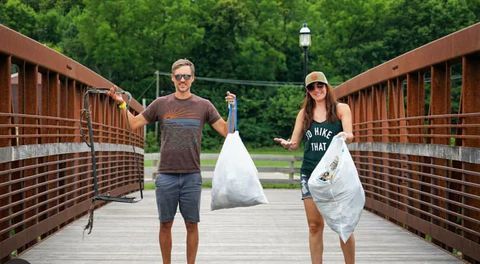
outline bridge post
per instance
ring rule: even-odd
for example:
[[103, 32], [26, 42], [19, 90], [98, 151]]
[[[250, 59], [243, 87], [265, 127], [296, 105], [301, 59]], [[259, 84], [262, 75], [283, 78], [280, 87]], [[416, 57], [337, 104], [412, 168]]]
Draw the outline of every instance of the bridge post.
[[[407, 129], [408, 139], [408, 143], [413, 143], [420, 144], [425, 142], [425, 137], [419, 136], [424, 134], [421, 127], [425, 120], [425, 89], [423, 73], [421, 72], [407, 73], [407, 110], [406, 114], [407, 118], [414, 118], [407, 121], [407, 126], [414, 126]], [[420, 173], [424, 170], [423, 166], [416, 164], [423, 162], [423, 158], [416, 156], [408, 156], [408, 161], [411, 162], [410, 168], [412, 180], [409, 185], [414, 191], [409, 191], [408, 195], [413, 198], [409, 204], [414, 208], [419, 208], [426, 207], [420, 204], [421, 198], [422, 198], [420, 192], [422, 189], [422, 185], [417, 182], [422, 181], [423, 177]], [[408, 213], [420, 218], [421, 214], [417, 210], [409, 209]], [[408, 227], [410, 231], [418, 234], [415, 229]]]
[[[451, 103], [450, 68], [448, 62], [441, 63], [431, 66], [431, 89], [430, 112], [431, 115], [447, 115], [451, 113]], [[450, 206], [444, 201], [449, 199], [444, 189], [447, 188], [447, 183], [445, 179], [449, 176], [449, 171], [433, 168], [431, 170], [431, 175], [436, 177], [431, 177], [429, 182], [441, 188], [431, 189], [431, 194], [441, 198], [439, 199], [428, 199], [431, 204], [439, 206], [442, 208], [447, 208]], [[432, 118], [430, 121], [431, 126], [440, 125], [440, 127], [433, 127], [430, 129], [432, 137], [430, 142], [433, 144], [450, 145], [450, 138], [444, 136], [438, 137], [434, 137], [437, 135], [447, 135], [451, 134], [450, 127], [451, 120], [448, 116], [444, 118]], [[445, 159], [432, 158], [432, 163], [438, 166], [450, 166], [449, 161]], [[439, 216], [443, 219], [447, 219], [447, 215], [445, 211], [438, 210], [431, 208], [431, 213], [435, 215]], [[430, 221], [446, 229], [446, 223], [433, 219]], [[443, 248], [445, 243], [438, 241], [433, 241], [437, 244], [441, 244]], [[438, 175], [441, 179], [437, 178]]]
[[[19, 112], [30, 116], [28, 117], [24, 117], [20, 123], [29, 127], [19, 128], [20, 134], [27, 136], [19, 139], [22, 145], [28, 145], [39, 144], [39, 140], [36, 135], [40, 134], [39, 124], [39, 120], [36, 116], [39, 114], [38, 107], [39, 96], [38, 85], [38, 65], [27, 63], [29, 62], [24, 62], [19, 74], [19, 94], [18, 98]], [[35, 217], [39, 209], [33, 209], [37, 203], [36, 199], [29, 199], [28, 201], [24, 201], [20, 206], [25, 213], [21, 217], [22, 224], [19, 229], [22, 230], [27, 229], [37, 224], [39, 219]], [[38, 192], [38, 188], [36, 188], [37, 182], [35, 179], [24, 180], [22, 185], [18, 187], [28, 189], [17, 197], [23, 200], [26, 198], [35, 196]], [[37, 168], [27, 169], [22, 171], [19, 178], [30, 178], [39, 173]], [[40, 158], [22, 160], [21, 162], [22, 166], [31, 166], [40, 162]], [[28, 242], [25, 246], [30, 247], [36, 243], [36, 238]], [[31, 218], [33, 220], [26, 221], [24, 220]]]
[[[0, 124], [9, 125], [13, 124], [11, 115], [12, 111], [12, 104], [10, 98], [12, 97], [11, 80], [11, 56], [4, 55], [0, 54], [0, 93], [3, 98], [8, 98], [7, 100], [3, 99], [0, 103], [0, 113], [8, 114], [5, 116], [0, 116]], [[10, 193], [10, 189], [8, 185], [4, 185], [2, 184], [7, 183], [11, 180], [11, 163], [0, 163], [0, 172], [3, 172], [0, 178], [0, 183], [3, 187], [0, 187], [0, 194]], [[0, 138], [0, 147], [7, 147], [11, 146], [13, 141], [10, 137], [13, 129], [10, 126], [5, 128], [0, 128], [0, 135], [7, 138]], [[0, 210], [0, 219], [4, 219], [10, 215], [9, 209]], [[0, 230], [6, 230], [9, 226], [9, 221], [0, 221]], [[0, 241], [3, 241], [9, 238], [9, 234], [7, 232], [0, 234]], [[7, 197], [0, 200], [0, 205], [9, 204], [11, 200]], [[3, 255], [0, 258], [0, 263], [2, 263], [9, 259]]]
[[[462, 60], [462, 65], [463, 69], [462, 80], [463, 87], [462, 91], [461, 102], [462, 113], [471, 113], [480, 112], [480, 105], [478, 99], [480, 96], [480, 56], [478, 53], [473, 55], [464, 56]], [[467, 135], [477, 135], [477, 137], [471, 138], [466, 138], [462, 140], [462, 146], [480, 148], [480, 128], [478, 125], [475, 127], [466, 127], [462, 129], [462, 134]], [[466, 182], [477, 184], [480, 184], [480, 177], [470, 174], [464, 174], [463, 177]], [[468, 125], [471, 124], [480, 124], [480, 116], [463, 118], [462, 124]], [[480, 192], [479, 188], [471, 185], [466, 185], [464, 191], [465, 193], [480, 196]], [[471, 164], [463, 163], [462, 169], [470, 171], [480, 172], [480, 164]], [[474, 219], [480, 219], [480, 212], [477, 210], [465, 209], [465, 215]], [[480, 200], [471, 198], [466, 196], [464, 202], [476, 208], [480, 208]], [[480, 230], [480, 224], [469, 221], [462, 220], [466, 226], [472, 230]], [[480, 236], [476, 237], [470, 234], [464, 234], [467, 238], [474, 241], [478, 244], [480, 244]]]
[[[57, 174], [60, 167], [57, 162], [59, 159], [59, 155], [52, 155], [47, 158], [49, 163], [50, 162], [54, 163], [46, 168], [50, 172], [47, 177], [48, 184], [47, 187], [49, 190], [47, 196], [48, 204], [48, 208], [52, 208], [47, 214], [47, 218], [57, 215], [59, 211], [58, 205], [59, 203], [58, 199], [54, 199], [59, 196], [59, 191], [54, 189], [58, 187]], [[58, 73], [48, 71], [45, 75], [47, 76], [48, 82], [42, 85], [49, 88], [47, 93], [48, 101], [46, 116], [58, 118], [60, 114], [60, 106], [61, 102], [60, 95], [60, 78]], [[48, 143], [59, 143], [60, 141], [59, 136], [45, 138]], [[55, 135], [61, 134], [59, 128], [49, 128], [48, 134]], [[51, 126], [59, 126], [60, 124], [58, 120], [49, 120], [48, 123]], [[53, 233], [58, 229], [56, 228], [49, 232]]]

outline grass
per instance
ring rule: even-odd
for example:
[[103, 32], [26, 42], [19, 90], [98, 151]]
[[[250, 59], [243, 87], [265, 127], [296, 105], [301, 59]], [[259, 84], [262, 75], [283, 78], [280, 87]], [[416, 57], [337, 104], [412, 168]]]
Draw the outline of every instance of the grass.
[[262, 183], [263, 188], [266, 189], [300, 189], [300, 187], [301, 187], [299, 183]]
[[424, 239], [429, 242], [432, 242], [432, 237], [430, 235], [426, 234]]
[[[272, 161], [262, 160], [253, 161], [257, 167], [290, 167], [290, 162], [284, 161]], [[216, 164], [216, 160], [201, 160], [201, 164], [205, 166], [213, 166]], [[301, 165], [301, 161], [298, 161], [294, 163], [295, 167], [300, 167]]]
[[[300, 184], [290, 183], [262, 183], [262, 187], [265, 189], [298, 189], [300, 188]], [[204, 180], [202, 184], [202, 188], [212, 188], [212, 184], [211, 180]]]
[[[300, 189], [300, 184], [290, 183], [262, 183], [263, 188], [266, 189]], [[149, 182], [145, 183], [144, 188], [146, 190], [155, 190], [155, 184], [152, 182]], [[212, 184], [211, 180], [204, 180], [202, 184], [202, 188], [212, 188]]]
[[298, 148], [298, 149], [294, 151], [290, 151], [286, 150], [282, 147], [272, 147], [268, 148], [264, 148], [256, 149], [247, 148], [250, 154], [270, 154], [277, 155], [296, 156], [303, 156], [303, 148]]
[[[280, 147], [271, 147], [269, 148], [253, 149], [249, 149], [249, 154], [268, 154], [275, 155], [296, 156], [302, 156], [303, 152], [300, 148], [295, 151], [287, 151]], [[290, 163], [286, 161], [271, 161], [261, 160], [259, 161], [254, 161], [257, 167], [289, 167]], [[217, 160], [212, 160], [202, 159], [200, 164], [207, 166], [214, 166]], [[153, 166], [153, 160], [144, 160], [144, 167], [149, 167]], [[294, 164], [296, 168], [301, 166], [301, 161], [298, 161]], [[204, 153], [217, 153], [215, 152], [205, 151]]]
[[463, 253], [460, 251], [454, 248], [452, 251], [452, 254], [458, 257], [462, 257]]
[[[274, 155], [301, 156], [303, 155], [303, 148], [300, 148], [294, 151], [288, 151], [283, 148], [278, 146], [279, 147], [270, 147], [258, 148], [252, 149], [254, 148], [247, 147], [248, 152], [251, 154], [270, 154]], [[208, 154], [215, 153], [219, 153], [219, 150], [202, 150], [202, 153], [210, 153]], [[159, 152], [154, 152], [157, 153]]]
[[[272, 148], [251, 149], [247, 148], [250, 154], [269, 154], [274, 155], [297, 156], [302, 156], [303, 154], [301, 149], [294, 151], [287, 151], [281, 147], [270, 147]], [[299, 189], [301, 184], [283, 183], [262, 183], [263, 189]], [[260, 160], [258, 161], [254, 161], [257, 167], [290, 167], [290, 162], [286, 161], [274, 161]], [[200, 163], [204, 166], [213, 166], [216, 164], [216, 160], [212, 160], [202, 159]], [[153, 182], [145, 183], [145, 190], [154, 190], [155, 186]], [[202, 186], [204, 188], [212, 188], [211, 180], [204, 180]], [[153, 160], [144, 160], [144, 167], [149, 167], [153, 166]], [[301, 167], [301, 160], [294, 163], [294, 167]], [[206, 151], [203, 153], [216, 153], [207, 151]]]
[[[259, 161], [254, 161], [255, 165], [258, 167], [288, 167], [290, 166], [289, 162], [283, 161], [269, 161], [261, 160]], [[202, 165], [210, 166], [214, 166], [216, 164], [216, 160], [208, 160], [204, 159], [200, 161]], [[144, 162], [144, 166], [147, 167], [152, 167], [153, 165], [153, 161], [151, 160], [145, 160]], [[300, 167], [301, 165], [301, 161], [297, 161], [296, 163], [295, 161], [295, 167]]]

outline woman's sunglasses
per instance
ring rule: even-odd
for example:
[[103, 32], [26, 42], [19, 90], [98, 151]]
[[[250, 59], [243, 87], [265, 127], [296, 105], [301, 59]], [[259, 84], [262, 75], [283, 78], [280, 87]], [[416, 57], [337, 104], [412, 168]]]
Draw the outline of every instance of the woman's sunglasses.
[[322, 89], [326, 87], [326, 84], [324, 83], [318, 82], [314, 82], [316, 83], [312, 83], [307, 86], [307, 89], [309, 92], [314, 90], [316, 86], [317, 87], [319, 87], [317, 88]]
[[192, 75], [188, 74], [178, 74], [174, 75], [174, 76], [177, 81], [181, 81], [182, 78], [187, 81], [191, 79]]

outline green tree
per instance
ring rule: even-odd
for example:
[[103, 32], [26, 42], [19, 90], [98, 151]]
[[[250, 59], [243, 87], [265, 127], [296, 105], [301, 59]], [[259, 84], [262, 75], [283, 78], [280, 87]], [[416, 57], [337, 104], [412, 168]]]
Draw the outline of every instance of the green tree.
[[[468, 26], [480, 20], [479, 7], [471, 4], [478, 1], [455, 0], [443, 1], [436, 0], [418, 1], [401, 0], [392, 2], [385, 16], [383, 28], [385, 27], [384, 44], [383, 48], [387, 58], [393, 58], [413, 49]], [[402, 10], [402, 12], [394, 12], [397, 10]]]
[[[100, 1], [86, 0], [84, 10], [77, 19], [78, 36], [85, 49], [85, 55], [81, 60], [96, 71], [120, 85], [132, 91], [134, 95], [140, 93], [142, 87], [135, 87], [138, 83], [150, 78], [156, 69], [168, 69], [174, 58], [184, 56], [190, 52], [191, 47], [199, 41], [199, 37], [203, 34], [202, 30], [190, 24], [189, 9], [189, 1], [155, 1], [151, 0], [127, 1]], [[184, 39], [188, 36], [188, 40]]]
[[[179, 58], [189, 58], [196, 64], [196, 76], [228, 79], [301, 82], [303, 78], [303, 53], [298, 44], [298, 32], [303, 23], [307, 22], [312, 32], [312, 45], [309, 50], [309, 70], [323, 70], [331, 83], [337, 84], [399, 55], [446, 35], [480, 21], [480, 0], [317, 0], [204, 0], [200, 1], [184, 0], [0, 0], [0, 23], [64, 53], [131, 92], [137, 99], [141, 95], [151, 101], [155, 96], [154, 71], [170, 72], [171, 63]], [[273, 145], [272, 136], [289, 136], [305, 90], [299, 87], [274, 87], [237, 85], [207, 82], [197, 79], [193, 85], [193, 92], [212, 101], [223, 116], [228, 115], [224, 97], [227, 90], [238, 94], [239, 108], [239, 128], [246, 144], [253, 147]], [[204, 131], [203, 148], [219, 150], [222, 140], [208, 125]], [[160, 81], [160, 94], [164, 95], [175, 91], [168, 76], [161, 76]]]
[[36, 16], [35, 10], [26, 4], [19, 0], [7, 0], [4, 4], [0, 5], [0, 23], [5, 25], [17, 31], [34, 39], [39, 39], [35, 34], [35, 29], [37, 25]]
[[299, 111], [305, 95], [305, 91], [296, 87], [284, 86], [279, 88], [276, 92], [275, 96], [269, 99], [269, 111], [267, 112], [269, 124], [276, 129], [271, 133], [276, 137], [290, 138], [293, 129], [293, 125], [295, 121], [297, 114]]

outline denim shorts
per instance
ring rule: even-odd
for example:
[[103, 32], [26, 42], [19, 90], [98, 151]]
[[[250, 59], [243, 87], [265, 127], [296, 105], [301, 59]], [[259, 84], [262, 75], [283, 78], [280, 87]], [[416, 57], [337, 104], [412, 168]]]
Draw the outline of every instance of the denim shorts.
[[308, 181], [310, 177], [310, 175], [307, 175], [303, 173], [302, 172], [300, 178], [301, 182], [301, 186], [302, 200], [303, 200], [306, 198], [312, 198], [312, 196], [309, 189], [308, 185]]
[[200, 220], [200, 210], [201, 190], [202, 180], [200, 172], [194, 173], [159, 173], [156, 178], [155, 182], [156, 188], [156, 198], [157, 206], [160, 222], [168, 222], [173, 221], [178, 207], [185, 221], [188, 222], [198, 223]]

